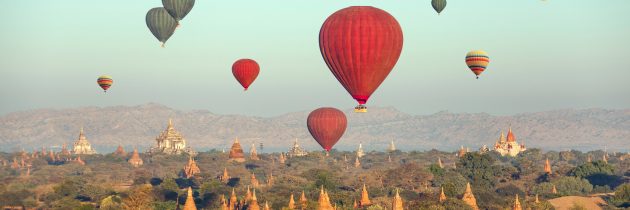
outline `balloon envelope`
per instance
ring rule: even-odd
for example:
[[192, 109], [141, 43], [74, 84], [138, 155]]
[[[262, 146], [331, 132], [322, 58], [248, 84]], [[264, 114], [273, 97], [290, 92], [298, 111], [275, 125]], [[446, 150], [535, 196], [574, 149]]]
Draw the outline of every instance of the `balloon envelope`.
[[183, 19], [192, 9], [194, 5], [195, 1], [196, 0], [162, 0], [163, 6], [173, 18], [177, 21], [179, 21]]
[[481, 50], [475, 50], [468, 52], [465, 60], [467, 65], [470, 69], [477, 77], [477, 79], [482, 72], [486, 69], [488, 65], [490, 60], [488, 55], [485, 51]]
[[321, 27], [319, 38], [320, 50], [324, 60], [331, 71], [336, 78], [355, 100], [361, 105], [365, 104], [374, 91], [378, 88], [392, 70], [400, 56], [403, 44], [403, 36], [401, 27], [395, 18], [388, 13], [378, 8], [366, 6], [354, 6], [339, 10], [328, 17]]
[[435, 11], [439, 14], [443, 11], [446, 6], [447, 3], [446, 0], [432, 0], [431, 4]]
[[97, 79], [97, 83], [105, 92], [110, 88], [113, 83], [113, 81], [111, 77], [107, 75], [102, 75]]
[[254, 82], [258, 75], [260, 70], [259, 66], [257, 62], [251, 59], [240, 59], [235, 62], [232, 66], [232, 72], [237, 81], [243, 86], [246, 91], [250, 85]]
[[152, 9], [147, 12], [146, 19], [146, 23], [149, 29], [152, 33], [162, 44], [163, 47], [164, 44], [173, 34], [177, 26], [177, 22], [165, 9], [161, 7], [157, 7]]
[[344, 113], [337, 109], [329, 107], [325, 107], [314, 110], [310, 113], [307, 119], [307, 126], [309, 131], [313, 137], [326, 151], [330, 151], [332, 148], [339, 140], [344, 133], [346, 129], [347, 125], [347, 119]]

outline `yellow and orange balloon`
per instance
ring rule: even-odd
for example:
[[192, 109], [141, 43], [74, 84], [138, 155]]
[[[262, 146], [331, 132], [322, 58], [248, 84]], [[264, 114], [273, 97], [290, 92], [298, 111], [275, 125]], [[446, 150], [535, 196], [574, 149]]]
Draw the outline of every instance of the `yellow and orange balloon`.
[[110, 88], [113, 83], [111, 76], [106, 75], [102, 75], [97, 79], [97, 83], [106, 93], [109, 88]]
[[480, 74], [486, 69], [490, 61], [488, 54], [485, 51], [481, 50], [475, 50], [468, 52], [465, 59], [467, 65], [470, 69], [477, 77], [478, 80]]

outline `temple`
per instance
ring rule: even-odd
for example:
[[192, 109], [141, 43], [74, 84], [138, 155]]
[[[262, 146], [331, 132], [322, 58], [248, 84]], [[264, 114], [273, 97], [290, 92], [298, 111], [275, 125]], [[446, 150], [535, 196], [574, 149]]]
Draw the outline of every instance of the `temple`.
[[441, 203], [446, 201], [447, 199], [447, 198], [444, 192], [444, 188], [442, 187], [441, 186], [441, 191], [439, 197], [439, 202]]
[[260, 207], [257, 201], [256, 192], [254, 188], [251, 200], [247, 209], [248, 210], [260, 210]]
[[444, 167], [440, 157], [438, 157], [437, 165], [441, 168], [445, 168]]
[[239, 138], [236, 138], [230, 150], [229, 155], [229, 160], [232, 161], [241, 162], [245, 162], [245, 160], [243, 150], [238, 139]]
[[299, 140], [295, 139], [293, 147], [291, 148], [290, 149], [287, 154], [290, 157], [299, 157], [308, 155], [308, 152], [307, 152], [299, 146], [298, 141]]
[[398, 188], [397, 190], [396, 188], [396, 193], [393, 199], [392, 200], [392, 205], [391, 209], [394, 210], [404, 210], [403, 205], [403, 201], [399, 194]]
[[120, 145], [119, 145], [113, 154], [117, 156], [123, 157], [127, 155], [127, 154], [124, 150], [124, 148]]
[[294, 210], [292, 209], [296, 209], [294, 197], [293, 193], [292, 192], [289, 199], [289, 203], [287, 207], [288, 208]]
[[307, 199], [305, 195], [305, 193], [303, 190], [300, 198], [300, 206], [301, 204], [300, 208], [303, 210], [307, 209], [308, 200]]
[[355, 168], [359, 168], [361, 164], [359, 158], [360, 157], [356, 157], [355, 162], [354, 164]]
[[174, 127], [171, 119], [170, 118], [167, 127], [157, 138], [156, 136], [156, 141], [157, 145], [149, 150], [152, 153], [162, 153], [171, 155], [176, 154], [189, 153], [190, 155], [193, 151], [189, 148], [186, 148], [186, 141], [183, 137]]
[[73, 145], [73, 153], [78, 155], [81, 154], [91, 155], [92, 154], [96, 154], [96, 152], [91, 146], [84, 134], [83, 128], [81, 128], [78, 140], [75, 141]]
[[356, 156], [359, 158], [363, 157], [365, 154], [362, 148], [362, 143], [360, 143], [358, 149], [356, 151]]
[[470, 183], [467, 183], [465, 191], [462, 197], [462, 201], [467, 204], [472, 208], [475, 210], [479, 210], [478, 206], [477, 205], [476, 200], [472, 192], [470, 185]]
[[550, 163], [548, 157], [545, 162], [544, 168], [544, 172], [551, 175], [552, 173], [552, 171]]
[[191, 187], [188, 187], [186, 202], [185, 202], [183, 210], [197, 210], [196, 205], [194, 201], [192, 189]]
[[283, 153], [281, 151], [279, 159], [280, 164], [285, 164], [286, 159]]
[[132, 155], [128, 161], [131, 165], [135, 167], [139, 167], [139, 166], [143, 165], [143, 161], [140, 157], [137, 148], [134, 148]]
[[200, 173], [200, 170], [192, 156], [189, 156], [189, 160], [187, 165], [184, 168], [182, 172], [184, 178], [190, 178], [194, 176], [195, 175]]
[[322, 185], [320, 192], [318, 203], [319, 204], [317, 210], [334, 210], [334, 209], [331, 204], [330, 201], [329, 197], [326, 191], [325, 192]]
[[522, 210], [522, 207], [519, 201], [518, 193], [517, 195], [516, 193], [515, 199], [512, 210]]
[[250, 151], [250, 159], [253, 160], [260, 160], [260, 158], [258, 157], [256, 149], [255, 144], [252, 144]]
[[223, 174], [220, 177], [220, 181], [224, 183], [228, 183], [230, 178], [231, 178], [228, 173], [227, 168], [224, 168]]
[[358, 204], [360, 208], [363, 208], [372, 205], [372, 203], [369, 198], [368, 192], [365, 183], [362, 188], [361, 199]]
[[515, 156], [522, 152], [526, 151], [526, 148], [524, 144], [518, 144], [518, 143], [514, 134], [511, 129], [510, 127], [506, 138], [502, 131], [499, 140], [495, 143], [494, 147], [494, 151], [498, 152], [503, 156], [507, 155], [511, 156]]
[[260, 186], [260, 184], [256, 177], [254, 173], [252, 171], [251, 180], [251, 186], [255, 188], [261, 187]]
[[396, 151], [396, 148], [393, 139], [390, 143], [389, 147], [388, 148], [388, 152], [392, 152]]

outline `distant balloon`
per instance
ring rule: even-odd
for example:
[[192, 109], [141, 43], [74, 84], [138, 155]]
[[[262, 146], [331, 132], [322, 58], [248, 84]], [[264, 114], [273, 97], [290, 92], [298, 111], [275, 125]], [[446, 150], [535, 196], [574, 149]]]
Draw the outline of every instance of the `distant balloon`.
[[482, 74], [485, 69], [486, 69], [488, 65], [490, 60], [488, 55], [485, 51], [481, 50], [475, 50], [467, 53], [466, 58], [466, 63], [472, 72], [476, 75], [478, 80], [480, 74]]
[[195, 1], [196, 0], [162, 0], [163, 6], [174, 19], [178, 22], [184, 18], [192, 9], [194, 5]]
[[355, 112], [367, 112], [365, 104], [374, 91], [378, 88], [392, 70], [400, 56], [403, 44], [403, 36], [401, 27], [395, 18], [385, 11], [374, 7], [366, 6], [352, 6], [338, 11], [329, 16], [320, 29], [319, 42], [322, 56], [331, 71], [336, 78], [349, 93], [360, 104], [355, 108]]
[[431, 2], [432, 6], [434, 9], [438, 14], [438, 15], [443, 11], [446, 6], [447, 2], [446, 0], [432, 0]]
[[148, 11], [146, 18], [146, 23], [149, 29], [156, 38], [161, 42], [161, 46], [164, 47], [165, 42], [172, 36], [177, 26], [177, 22], [167, 11], [167, 10], [161, 7], [157, 7]]
[[240, 59], [235, 62], [232, 66], [232, 72], [237, 81], [243, 86], [245, 91], [247, 90], [257, 77], [259, 73], [260, 69], [258, 63], [255, 61], [251, 59]]
[[105, 92], [110, 88], [113, 83], [113, 81], [111, 77], [107, 75], [102, 75], [97, 79], [97, 83]]
[[307, 126], [309, 131], [315, 140], [328, 152], [332, 149], [333, 146], [337, 143], [344, 133], [346, 129], [347, 125], [347, 119], [344, 113], [338, 109], [327, 107], [323, 107], [315, 110], [310, 113], [307, 119]]

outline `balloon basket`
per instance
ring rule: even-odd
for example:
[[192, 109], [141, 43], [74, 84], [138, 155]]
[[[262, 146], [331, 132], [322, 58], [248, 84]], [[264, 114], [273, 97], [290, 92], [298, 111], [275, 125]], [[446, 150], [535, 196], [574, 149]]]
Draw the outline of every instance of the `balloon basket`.
[[367, 108], [366, 106], [361, 104], [361, 105], [356, 106], [354, 110], [355, 113], [367, 113]]

